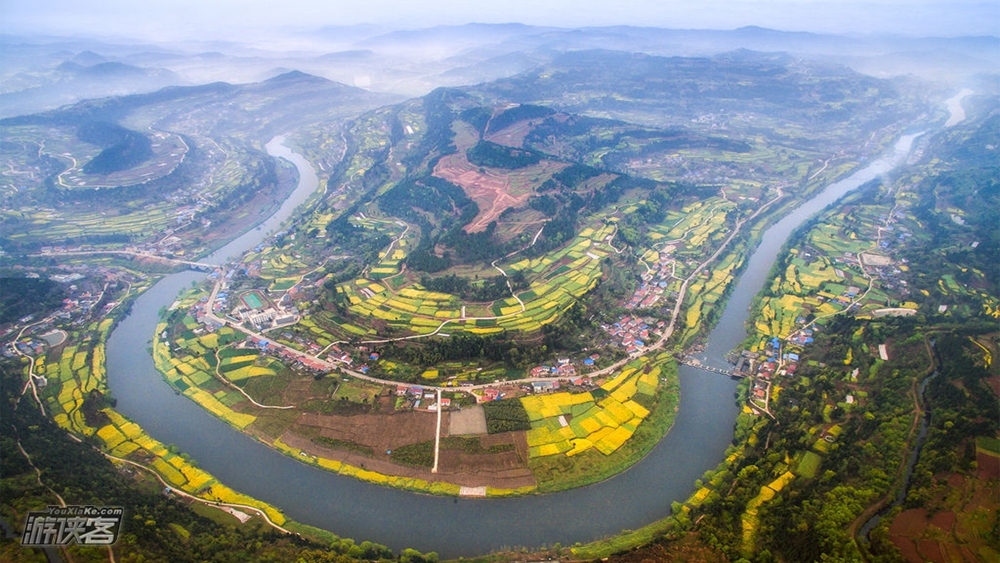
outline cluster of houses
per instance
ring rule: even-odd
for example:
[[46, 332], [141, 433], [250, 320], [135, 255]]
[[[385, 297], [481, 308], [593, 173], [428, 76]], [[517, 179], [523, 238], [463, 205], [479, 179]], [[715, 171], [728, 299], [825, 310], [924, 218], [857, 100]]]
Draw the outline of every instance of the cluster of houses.
[[397, 410], [404, 409], [411, 409], [415, 410], [422, 409], [433, 411], [440, 409], [443, 411], [451, 409], [451, 399], [443, 396], [438, 403], [436, 392], [427, 390], [418, 385], [397, 385], [395, 395], [398, 398], [402, 398], [403, 402], [397, 402]]
[[18, 350], [22, 354], [33, 356], [41, 355], [46, 350], [46, 342], [38, 337], [30, 336], [16, 342], [9, 342], [4, 345], [3, 350], [3, 355], [9, 359], [18, 355]]
[[[564, 357], [558, 359], [555, 366], [541, 365], [532, 368], [529, 372], [530, 377], [542, 378], [543, 377], [549, 377], [572, 378], [577, 376], [578, 370], [572, 359]], [[583, 370], [588, 370], [594, 366], [596, 361], [601, 357], [596, 353], [584, 358], [581, 362], [583, 366]]]
[[814, 330], [810, 328], [805, 328], [797, 331], [788, 338], [789, 342], [801, 346], [807, 345], [813, 343]]
[[655, 319], [651, 317], [646, 318], [625, 316], [611, 325], [602, 325], [603, 329], [630, 354], [640, 351], [644, 348], [652, 335], [659, 334], [666, 325], [665, 321]]
[[623, 305], [626, 310], [643, 309], [652, 307], [668, 292], [667, 288], [671, 279], [675, 279], [674, 271], [676, 260], [672, 255], [677, 246], [671, 245], [661, 249], [659, 254], [660, 258], [653, 268], [643, 274], [641, 283], [629, 300]]
[[298, 371], [314, 375], [324, 374], [330, 372], [330, 367], [322, 361], [265, 338], [259, 338], [251, 335], [246, 337], [243, 345], [248, 348], [256, 349], [263, 354], [269, 354], [281, 360], [287, 366]]
[[[58, 309], [46, 314], [46, 320], [37, 324], [26, 331], [21, 340], [8, 342], [3, 346], [2, 353], [5, 357], [14, 357], [20, 353], [33, 356], [38, 356], [55, 343], [46, 335], [56, 333], [57, 326], [83, 326], [96, 315], [104, 316], [119, 304], [115, 301], [105, 300], [101, 287], [102, 282], [109, 283], [111, 288], [115, 282], [136, 282], [144, 277], [126, 272], [119, 272], [103, 266], [79, 266], [65, 269], [76, 270], [66, 274], [51, 274], [47, 278], [67, 286], [68, 296], [63, 299]], [[0, 339], [16, 337], [22, 327], [38, 321], [34, 314], [19, 318], [16, 322], [0, 326]], [[32, 278], [40, 278], [41, 274], [30, 270], [25, 277]]]
[[571, 377], [568, 381], [558, 380], [546, 380], [534, 381], [516, 386], [511, 385], [505, 388], [487, 388], [477, 395], [477, 402], [482, 403], [503, 399], [509, 395], [517, 396], [546, 393], [558, 391], [567, 386], [583, 389], [591, 389], [595, 386], [592, 378], [585, 376]]
[[329, 349], [327, 356], [328, 361], [341, 363], [349, 367], [353, 364], [354, 361], [350, 354], [346, 352], [336, 344], [334, 344]]
[[783, 351], [782, 342], [777, 338], [773, 338], [759, 355], [746, 350], [741, 353], [734, 371], [735, 374], [753, 376], [753, 384], [751, 390], [752, 398], [761, 401], [767, 401], [772, 381], [775, 377], [795, 374], [798, 369], [799, 355], [794, 352]]
[[[556, 366], [551, 366], [543, 365], [532, 368], [529, 373], [531, 377], [571, 377], [575, 376], [577, 372], [576, 368], [571, 362], [569, 358], [558, 358]], [[586, 358], [592, 361], [587, 365], [593, 365], [593, 358]]]
[[[557, 391], [566, 385], [558, 380], [534, 381], [533, 383], [521, 385], [521, 390], [528, 394], [536, 394]], [[571, 386], [584, 389], [591, 389], [595, 386], [591, 377], [583, 376], [579, 376], [571, 379], [566, 383]]]
[[44, 245], [40, 247], [40, 254], [54, 254], [69, 253], [88, 252], [97, 250], [97, 248], [91, 245], [68, 246], [60, 245]]
[[258, 309], [254, 309], [243, 306], [239, 306], [231, 312], [242, 321], [248, 323], [258, 331], [264, 328], [269, 328], [273, 326], [280, 313], [274, 308]]
[[[217, 316], [224, 314], [228, 318], [237, 323], [247, 323], [257, 331], [292, 324], [297, 320], [298, 311], [296, 307], [281, 308], [275, 305], [268, 299], [261, 295], [262, 307], [253, 307], [244, 299], [236, 299], [236, 306], [231, 308], [229, 291], [225, 290], [227, 285], [223, 285], [216, 295], [215, 299], [211, 306], [211, 312]], [[200, 311], [192, 310], [192, 314], [201, 322], [206, 322], [201, 318], [205, 315]], [[220, 273], [216, 271], [209, 275], [210, 279], [218, 279]], [[230, 280], [236, 270], [231, 270], [226, 273], [226, 279]], [[207, 299], [202, 299], [198, 307], [203, 308]]]
[[[903, 273], [894, 260], [884, 256], [868, 253], [862, 253], [861, 258], [866, 274], [880, 281], [880, 286], [884, 289], [895, 293], [902, 297], [909, 295], [910, 291], [906, 280], [902, 279]], [[901, 262], [905, 264], [905, 259]]]
[[660, 298], [666, 290], [667, 286], [667, 281], [647, 282], [643, 281], [629, 300], [624, 304], [624, 308], [628, 310], [633, 310], [637, 308], [643, 309], [652, 307]]

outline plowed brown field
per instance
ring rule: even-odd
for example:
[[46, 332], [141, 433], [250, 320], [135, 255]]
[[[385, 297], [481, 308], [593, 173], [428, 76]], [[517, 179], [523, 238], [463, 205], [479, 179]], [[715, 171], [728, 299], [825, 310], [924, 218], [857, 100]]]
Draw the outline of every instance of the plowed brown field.
[[[282, 442], [312, 455], [339, 461], [387, 475], [414, 477], [433, 482], [448, 482], [462, 486], [475, 487], [517, 488], [537, 484], [527, 465], [528, 449], [525, 432], [518, 432], [481, 436], [482, 448], [503, 444], [514, 444], [514, 450], [494, 453], [470, 454], [454, 450], [441, 450], [438, 473], [431, 473], [429, 468], [410, 467], [394, 463], [386, 452], [404, 445], [435, 440], [436, 413], [418, 411], [385, 415], [363, 415], [345, 416], [302, 413], [292, 428], [281, 436]], [[321, 446], [302, 434], [313, 434], [317, 432], [321, 436], [345, 441], [372, 448], [372, 455], [357, 451]], [[443, 426], [448, 429], [450, 413], [445, 412]]]

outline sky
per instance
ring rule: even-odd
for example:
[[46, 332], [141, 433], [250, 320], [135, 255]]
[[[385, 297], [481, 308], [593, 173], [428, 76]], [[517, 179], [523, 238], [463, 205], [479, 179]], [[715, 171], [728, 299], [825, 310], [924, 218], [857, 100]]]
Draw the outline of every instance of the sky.
[[0, 0], [0, 33], [11, 34], [35, 33], [84, 35], [91, 37], [112, 37], [156, 41], [200, 39], [237, 40], [251, 35], [277, 31], [303, 31], [311, 28], [369, 23], [399, 29], [470, 23], [518, 23], [564, 27], [631, 25], [684, 29], [733, 29], [751, 24], [779, 30], [845, 34], [887, 33], [912, 36], [1000, 35], [1000, 0], [631, 0], [137, 0]]

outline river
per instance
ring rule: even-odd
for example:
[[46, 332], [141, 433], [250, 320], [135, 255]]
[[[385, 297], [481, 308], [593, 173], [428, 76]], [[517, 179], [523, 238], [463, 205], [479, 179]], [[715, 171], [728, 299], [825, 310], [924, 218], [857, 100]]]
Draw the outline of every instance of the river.
[[944, 102], [950, 113], [949, 117], [945, 124], [945, 127], [951, 127], [959, 123], [965, 119], [966, 115], [965, 109], [962, 105], [962, 100], [967, 97], [975, 93], [973, 90], [964, 87], [959, 93]]
[[[936, 369], [932, 374], [921, 381], [917, 397], [924, 412], [920, 420], [918, 432], [909, 455], [902, 478], [902, 486], [898, 487], [894, 499], [862, 525], [856, 537], [865, 542], [870, 542], [869, 534], [876, 526], [898, 506], [902, 505], [905, 500], [909, 490], [913, 471], [918, 461], [928, 433], [930, 418], [930, 411], [926, 405], [926, 387], [939, 373]], [[935, 351], [935, 361], [940, 362], [940, 358]]]
[[[280, 453], [224, 424], [187, 398], [174, 393], [154, 367], [149, 350], [161, 307], [169, 306], [180, 291], [205, 278], [203, 273], [184, 272], [167, 276], [138, 298], [129, 314], [112, 333], [107, 346], [108, 378], [119, 411], [141, 425], [154, 439], [176, 445], [228, 486], [280, 507], [291, 518], [359, 541], [370, 540], [398, 550], [405, 547], [437, 552], [447, 558], [476, 555], [504, 548], [585, 542], [637, 528], [669, 515], [671, 501], [684, 501], [693, 490], [693, 482], [721, 462], [732, 437], [734, 420], [739, 410], [734, 400], [735, 382], [726, 377], [683, 366], [680, 371], [681, 405], [673, 428], [645, 459], [626, 471], [601, 483], [560, 493], [505, 499], [466, 499], [423, 495], [377, 486], [308, 466]], [[716, 328], [709, 335], [705, 354], [710, 365], [724, 366], [723, 355], [743, 340], [750, 301], [760, 288], [782, 244], [796, 226], [847, 192], [888, 171], [906, 158], [916, 134], [901, 138], [889, 154], [829, 187], [765, 231], [760, 247], [754, 252]], [[268, 232], [279, 227], [317, 187], [316, 175], [309, 163], [283, 146], [279, 137], [267, 145], [270, 154], [290, 160], [299, 169], [300, 183], [288, 201], [258, 229], [252, 230], [210, 256], [207, 261], [218, 264], [259, 244]]]

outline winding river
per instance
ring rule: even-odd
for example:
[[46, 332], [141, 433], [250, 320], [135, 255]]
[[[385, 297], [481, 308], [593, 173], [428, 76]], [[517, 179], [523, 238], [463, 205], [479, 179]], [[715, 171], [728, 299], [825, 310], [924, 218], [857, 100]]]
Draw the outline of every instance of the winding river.
[[[671, 501], [683, 501], [693, 491], [693, 482], [721, 462], [725, 448], [729, 445], [738, 408], [734, 402], [735, 382], [726, 377], [687, 367], [680, 368], [681, 406], [673, 428], [645, 459], [626, 471], [599, 484], [559, 493], [507, 499], [471, 499], [427, 496], [373, 485], [311, 467], [284, 455], [224, 424], [187, 398], [175, 394], [154, 367], [149, 350], [160, 308], [170, 305], [180, 291], [205, 278], [203, 273], [183, 272], [165, 277], [140, 297], [110, 337], [107, 348], [109, 384], [118, 401], [117, 409], [141, 425], [150, 435], [167, 444], [175, 444], [227, 485], [281, 508], [291, 518], [359, 541], [372, 540], [398, 550], [405, 547], [437, 552], [447, 558], [476, 555], [507, 547], [581, 543], [639, 527], [669, 515]], [[709, 365], [724, 366], [723, 355], [743, 340], [750, 301], [760, 288], [782, 245], [797, 225], [846, 193], [892, 169], [906, 158], [916, 134], [902, 137], [890, 153], [829, 187], [765, 231], [760, 247], [752, 255], [716, 328], [710, 334], [705, 353]], [[249, 232], [205, 259], [218, 264], [259, 244], [270, 230], [277, 229], [318, 186], [315, 172], [306, 160], [281, 145], [281, 137], [266, 145], [270, 154], [289, 160], [298, 168], [301, 182], [287, 202], [258, 229]]]

